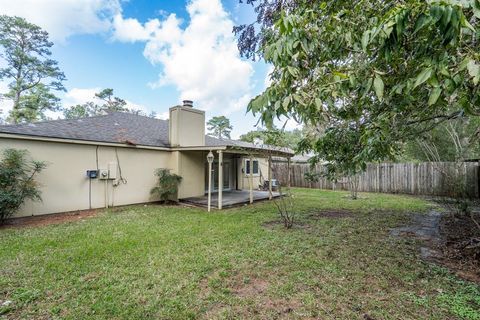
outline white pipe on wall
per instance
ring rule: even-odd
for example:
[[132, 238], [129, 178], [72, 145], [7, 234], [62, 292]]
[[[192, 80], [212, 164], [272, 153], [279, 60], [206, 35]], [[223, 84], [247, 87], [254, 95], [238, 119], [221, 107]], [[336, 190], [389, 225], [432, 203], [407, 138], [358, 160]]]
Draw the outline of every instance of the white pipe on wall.
[[108, 180], [106, 179], [104, 180], [105, 192], [105, 208], [108, 208], [109, 207], [108, 202]]

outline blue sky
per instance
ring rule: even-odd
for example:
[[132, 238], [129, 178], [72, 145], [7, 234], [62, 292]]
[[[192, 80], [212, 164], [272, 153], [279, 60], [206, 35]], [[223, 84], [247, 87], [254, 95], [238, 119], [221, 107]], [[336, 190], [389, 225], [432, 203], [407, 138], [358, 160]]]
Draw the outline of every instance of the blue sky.
[[[224, 115], [230, 118], [234, 127], [233, 138], [252, 129], [257, 121], [251, 114], [246, 114], [246, 107], [250, 99], [264, 90], [269, 67], [262, 62], [253, 62], [240, 58], [231, 30], [233, 25], [253, 21], [254, 17], [252, 8], [235, 0], [192, 0], [186, 1], [106, 0], [0, 0], [0, 14], [19, 15], [49, 31], [54, 44], [53, 55], [68, 78], [65, 84], [67, 92], [61, 95], [66, 106], [91, 100], [95, 92], [103, 88], [113, 88], [116, 95], [127, 100], [131, 106], [148, 112], [155, 111], [161, 117], [166, 117], [168, 108], [179, 103], [183, 99], [193, 99], [196, 107], [205, 110], [208, 118], [218, 115]], [[2, 100], [1, 105], [5, 112], [9, 107], [8, 102]], [[0, 84], [0, 90], [5, 89], [5, 84]]]

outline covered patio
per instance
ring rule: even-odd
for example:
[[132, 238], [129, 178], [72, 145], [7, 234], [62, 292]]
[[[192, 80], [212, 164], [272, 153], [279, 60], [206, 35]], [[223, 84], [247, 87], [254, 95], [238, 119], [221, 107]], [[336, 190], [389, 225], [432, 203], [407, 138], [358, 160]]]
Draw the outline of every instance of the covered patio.
[[[229, 208], [246, 204], [250, 203], [250, 190], [233, 190], [231, 191], [224, 191], [222, 195], [222, 208]], [[181, 199], [180, 203], [188, 204], [196, 206], [208, 208], [208, 194], [200, 197], [194, 197], [183, 199]], [[269, 191], [265, 191], [253, 190], [252, 193], [253, 197], [253, 201], [261, 201], [270, 199]], [[218, 192], [216, 192], [211, 194], [211, 207], [218, 209]], [[280, 192], [272, 192], [272, 199], [280, 196]]]
[[[192, 196], [178, 199], [182, 202], [208, 208], [208, 212], [213, 208], [221, 210], [222, 208], [235, 206], [256, 201], [267, 200], [280, 196], [276, 185], [273, 189], [272, 181], [278, 181], [272, 174], [272, 157], [282, 157], [287, 159], [288, 166], [294, 153], [290, 149], [263, 144], [263, 142], [249, 143], [241, 141], [223, 139], [209, 140], [212, 138], [206, 135], [206, 147], [187, 147], [179, 148], [178, 151], [202, 152], [205, 167], [205, 193], [200, 196]], [[262, 174], [260, 159], [264, 160], [265, 166]], [[288, 172], [288, 178], [284, 179], [290, 186], [290, 175]]]

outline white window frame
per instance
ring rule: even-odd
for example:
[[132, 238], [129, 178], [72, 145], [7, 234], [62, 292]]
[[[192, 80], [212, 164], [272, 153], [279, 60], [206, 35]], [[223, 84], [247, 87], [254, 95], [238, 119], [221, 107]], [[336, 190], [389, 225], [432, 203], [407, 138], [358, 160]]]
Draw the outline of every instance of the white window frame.
[[[249, 166], [248, 161], [249, 163], [250, 159], [245, 159], [244, 164], [244, 169], [245, 167], [244, 173], [245, 171], [245, 176], [251, 176], [249, 175], [251, 174], [246, 171], [249, 170]], [[253, 176], [259, 176], [260, 174], [260, 163], [258, 159], [253, 159], [253, 162], [257, 162], [257, 173], [253, 172]], [[252, 164], [252, 171], [254, 167]]]

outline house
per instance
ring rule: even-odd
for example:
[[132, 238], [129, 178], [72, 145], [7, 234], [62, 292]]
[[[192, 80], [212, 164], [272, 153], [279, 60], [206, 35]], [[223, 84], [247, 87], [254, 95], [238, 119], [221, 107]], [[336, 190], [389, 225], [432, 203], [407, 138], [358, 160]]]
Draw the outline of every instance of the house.
[[[16, 216], [28, 216], [132, 204], [151, 202], [150, 190], [156, 184], [155, 169], [160, 168], [169, 169], [183, 178], [178, 191], [178, 199], [205, 205], [206, 199], [211, 198], [211, 205], [221, 209], [226, 204], [242, 199], [251, 203], [257, 198], [265, 198], [265, 194], [255, 192], [271, 173], [267, 164], [272, 156], [289, 158], [294, 155], [291, 150], [252, 144], [234, 140], [218, 139], [205, 135], [205, 112], [194, 108], [192, 101], [184, 101], [183, 105], [169, 108], [169, 120], [162, 120], [126, 113], [111, 113], [99, 116], [70, 120], [64, 119], [25, 124], [0, 126], [0, 150], [11, 148], [28, 150], [33, 159], [47, 162], [47, 168], [36, 177], [41, 185], [43, 202], [26, 202]], [[207, 155], [213, 156], [211, 176], [211, 188], [208, 187], [209, 175]], [[229, 199], [226, 195], [236, 195]], [[271, 198], [270, 191], [267, 198]]]

